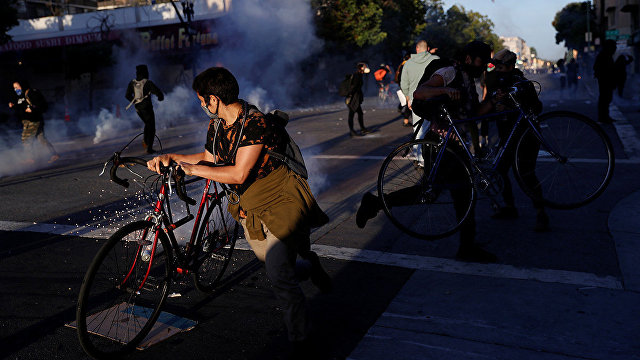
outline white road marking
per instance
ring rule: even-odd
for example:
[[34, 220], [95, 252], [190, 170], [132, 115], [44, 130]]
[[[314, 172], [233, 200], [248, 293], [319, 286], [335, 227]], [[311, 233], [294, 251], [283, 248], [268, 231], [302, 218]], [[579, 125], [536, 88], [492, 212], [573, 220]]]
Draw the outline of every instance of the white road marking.
[[623, 289], [622, 283], [617, 278], [610, 276], [601, 277], [594, 274], [561, 270], [541, 269], [532, 268], [524, 269], [509, 265], [469, 263], [448, 259], [414, 255], [390, 253], [363, 249], [345, 248], [323, 245], [313, 244], [312, 249], [325, 257], [343, 260], [356, 261], [421, 270], [500, 278], [531, 280], [544, 282], [570, 284], [584, 286], [591, 286], [614, 289]]
[[[560, 270], [528, 268], [524, 269], [509, 265], [497, 264], [484, 264], [460, 262], [455, 260], [424, 256], [392, 253], [370, 250], [313, 244], [311, 248], [323, 257], [341, 260], [362, 262], [413, 269], [458, 274], [510, 279], [531, 280], [552, 283], [557, 283], [623, 290], [622, 282], [615, 277], [609, 276], [600, 277], [595, 274]], [[116, 230], [111, 228], [76, 227], [71, 225], [0, 221], [0, 230], [7, 231], [19, 231], [34, 232], [102, 239], [108, 238]], [[250, 250], [248, 243], [244, 240], [238, 240], [236, 248], [244, 250]]]
[[[344, 160], [384, 160], [387, 156], [361, 155], [312, 155], [311, 157], [315, 159], [325, 159], [329, 160], [333, 159]], [[615, 159], [615, 163], [624, 164], [640, 164], [640, 157], [634, 157], [636, 158], [624, 159]], [[577, 158], [570, 161], [580, 163], [603, 163], [607, 160], [601, 159], [595, 159]], [[539, 158], [538, 161], [548, 162], [555, 161], [554, 159], [543, 158]], [[413, 160], [409, 157], [395, 157], [396, 160]], [[637, 153], [640, 154], [640, 151]]]

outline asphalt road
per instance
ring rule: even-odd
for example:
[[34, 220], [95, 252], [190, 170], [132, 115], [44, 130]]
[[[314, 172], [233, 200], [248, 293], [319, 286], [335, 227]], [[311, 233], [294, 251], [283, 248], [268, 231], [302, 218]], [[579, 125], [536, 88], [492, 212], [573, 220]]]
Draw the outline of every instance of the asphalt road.
[[[420, 355], [374, 357], [367, 349], [379, 350], [371, 342], [371, 330], [398, 295], [416, 287], [434, 287], [434, 298], [425, 298], [420, 306], [441, 306], [452, 300], [450, 309], [465, 302], [445, 295], [453, 289], [465, 289], [466, 297], [476, 296], [499, 308], [499, 301], [485, 293], [519, 274], [537, 285], [541, 272], [552, 282], [607, 289], [621, 283], [624, 277], [607, 223], [613, 207], [640, 188], [636, 180], [640, 163], [629, 151], [628, 139], [622, 139], [615, 125], [603, 125], [614, 144], [617, 162], [613, 179], [602, 197], [580, 209], [569, 211], [549, 210], [552, 232], [534, 233], [535, 213], [530, 201], [515, 187], [520, 218], [508, 221], [490, 219], [489, 201], [481, 200], [477, 207], [478, 243], [498, 256], [498, 270], [484, 264], [470, 269], [454, 261], [458, 243], [457, 236], [430, 242], [415, 239], [401, 233], [381, 214], [359, 230], [355, 224], [355, 212], [363, 192], [375, 189], [378, 170], [386, 154], [410, 136], [394, 106], [380, 107], [369, 97], [364, 104], [366, 125], [375, 131], [365, 137], [349, 138], [344, 107], [339, 104], [292, 112], [288, 129], [302, 148], [311, 174], [309, 184], [332, 221], [312, 234], [313, 243], [334, 282], [334, 292], [322, 295], [309, 283], [303, 284], [311, 307], [314, 341], [319, 359], [430, 358]], [[84, 273], [104, 238], [117, 224], [139, 215], [143, 202], [132, 190], [126, 191], [98, 175], [106, 158], [129, 140], [135, 130], [95, 145], [89, 136], [77, 136], [53, 142], [63, 157], [51, 166], [0, 178], [0, 298], [0, 359], [86, 359], [73, 329], [63, 326], [74, 320], [77, 295]], [[174, 336], [143, 351], [135, 352], [130, 358], [253, 359], [286, 358], [288, 346], [281, 314], [262, 267], [249, 251], [238, 250], [228, 274], [228, 283], [214, 295], [200, 295], [186, 278], [171, 289], [182, 296], [169, 299], [166, 311], [199, 322], [194, 329]], [[200, 151], [207, 125], [205, 121], [158, 131], [166, 152]], [[546, 92], [544, 99], [545, 111], [560, 109], [575, 110], [595, 119], [596, 102], [585, 89], [575, 93]], [[594, 356], [566, 347], [566, 358], [605, 358], [594, 352]], [[620, 107], [621, 113], [631, 121], [640, 117], [632, 105]], [[625, 344], [623, 355], [639, 356], [638, 344]], [[638, 330], [637, 317], [634, 323], [616, 324], [623, 330]], [[490, 358], [496, 349], [473, 350]], [[465, 334], [449, 333], [449, 339], [468, 339]], [[141, 157], [141, 149], [133, 148], [128, 154]], [[490, 344], [493, 340], [476, 338], [474, 342]], [[474, 358], [449, 354], [449, 359]], [[459, 281], [461, 272], [472, 280]], [[429, 267], [427, 276], [418, 267]], [[637, 314], [637, 303], [628, 310]], [[518, 348], [518, 340], [507, 347]], [[537, 316], [545, 318], [543, 308]], [[528, 288], [529, 296], [537, 291]]]

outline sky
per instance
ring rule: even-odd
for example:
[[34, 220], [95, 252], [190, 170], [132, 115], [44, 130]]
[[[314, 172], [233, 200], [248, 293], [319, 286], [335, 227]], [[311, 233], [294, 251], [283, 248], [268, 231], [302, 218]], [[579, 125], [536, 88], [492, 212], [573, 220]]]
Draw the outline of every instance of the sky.
[[494, 32], [500, 36], [518, 36], [525, 40], [527, 45], [536, 49], [540, 58], [551, 60], [561, 58], [566, 50], [561, 44], [557, 45], [555, 41], [555, 28], [551, 25], [556, 13], [569, 3], [582, 1], [580, 0], [528, 0], [523, 1], [517, 0], [444, 0], [445, 10], [449, 9], [452, 5], [461, 5], [467, 10], [472, 10], [488, 17], [494, 24]]

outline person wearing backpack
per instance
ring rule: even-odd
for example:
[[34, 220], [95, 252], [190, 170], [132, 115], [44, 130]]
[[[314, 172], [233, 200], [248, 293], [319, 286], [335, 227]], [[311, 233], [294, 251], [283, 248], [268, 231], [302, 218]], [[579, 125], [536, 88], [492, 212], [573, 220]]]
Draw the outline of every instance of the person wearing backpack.
[[56, 161], [60, 157], [52, 145], [45, 136], [44, 131], [44, 121], [43, 114], [47, 111], [48, 107], [47, 101], [39, 90], [32, 88], [26, 80], [21, 80], [13, 82], [13, 87], [15, 94], [15, 100], [9, 103], [9, 107], [15, 109], [18, 119], [23, 123], [23, 130], [21, 139], [24, 147], [30, 157], [27, 161], [29, 163], [34, 163], [34, 155], [35, 150], [33, 146], [36, 139], [45, 146], [51, 155], [49, 163]]
[[266, 273], [272, 284], [276, 296], [284, 305], [284, 319], [295, 358], [309, 358], [313, 353], [310, 348], [308, 315], [306, 298], [299, 284], [300, 279], [309, 278], [323, 293], [331, 290], [331, 279], [322, 267], [317, 254], [310, 250], [310, 229], [328, 223], [328, 217], [320, 210], [305, 178], [292, 169], [272, 153], [285, 154], [290, 139], [283, 125], [275, 122], [274, 114], [267, 116], [238, 97], [239, 87], [235, 77], [226, 68], [212, 67], [197, 75], [192, 86], [208, 119], [208, 129], [206, 143], [202, 152], [187, 155], [177, 154], [165, 154], [150, 160], [147, 165], [150, 170], [158, 172], [160, 164], [168, 165], [172, 161], [178, 162], [186, 174], [198, 176], [227, 184], [239, 199], [239, 203], [229, 205], [228, 210], [243, 227], [245, 236], [258, 259], [265, 263]]
[[155, 115], [151, 98], [151, 94], [157, 95], [158, 101], [164, 101], [164, 95], [160, 89], [149, 79], [149, 74], [147, 66], [143, 64], [136, 66], [136, 78], [129, 82], [126, 92], [125, 97], [131, 103], [126, 107], [127, 111], [133, 104], [138, 115], [144, 123], [143, 147], [148, 154], [154, 153], [153, 145], [155, 136]]

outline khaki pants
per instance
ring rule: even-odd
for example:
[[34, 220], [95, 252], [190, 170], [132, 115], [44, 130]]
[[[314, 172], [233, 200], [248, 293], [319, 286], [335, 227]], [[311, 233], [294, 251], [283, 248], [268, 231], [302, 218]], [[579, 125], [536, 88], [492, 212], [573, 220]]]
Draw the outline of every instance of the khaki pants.
[[265, 263], [266, 273], [273, 286], [276, 297], [283, 303], [284, 319], [288, 332], [289, 341], [301, 341], [306, 338], [309, 330], [308, 311], [306, 300], [298, 281], [299, 277], [296, 273], [296, 265], [297, 249], [292, 246], [288, 246], [282, 241], [274, 236], [262, 222], [263, 231], [267, 235], [265, 240], [250, 239], [245, 220], [241, 218], [240, 222], [244, 229], [245, 237], [258, 259]]
[[23, 126], [22, 138], [21, 139], [23, 144], [27, 150], [33, 153], [33, 144], [36, 139], [43, 145], [44, 145], [51, 154], [56, 155], [57, 153], [51, 144], [46, 138], [44, 134], [44, 129], [43, 122], [34, 122], [27, 120], [22, 120]]

